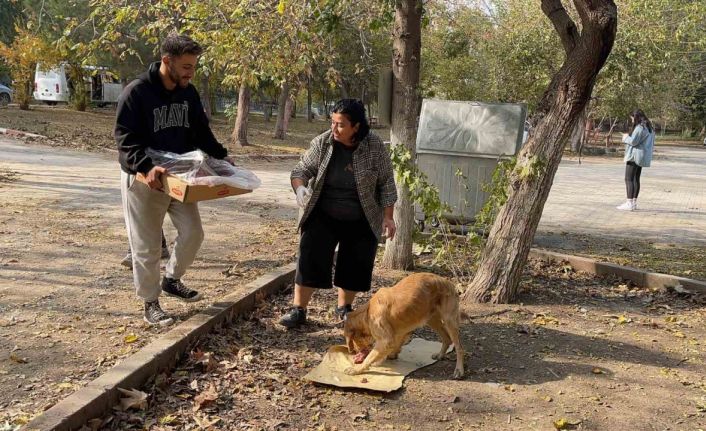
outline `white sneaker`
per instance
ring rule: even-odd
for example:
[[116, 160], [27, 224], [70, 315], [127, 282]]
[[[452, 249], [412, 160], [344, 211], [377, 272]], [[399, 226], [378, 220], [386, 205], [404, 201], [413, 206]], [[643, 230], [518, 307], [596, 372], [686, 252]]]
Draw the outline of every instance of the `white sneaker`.
[[635, 208], [630, 200], [627, 200], [626, 202], [616, 207], [616, 209], [623, 211], [633, 211]]

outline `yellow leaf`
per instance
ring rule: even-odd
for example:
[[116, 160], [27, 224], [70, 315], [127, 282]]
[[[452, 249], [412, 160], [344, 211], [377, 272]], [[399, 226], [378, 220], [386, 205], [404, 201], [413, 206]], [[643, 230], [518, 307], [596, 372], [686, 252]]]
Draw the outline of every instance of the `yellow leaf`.
[[601, 369], [597, 367], [594, 367], [591, 372], [594, 374], [604, 374], [604, 371]]
[[678, 320], [676, 316], [667, 316], [666, 318], [665, 316], [665, 321], [669, 323], [674, 323]]
[[619, 324], [623, 324], [627, 323], [631, 321], [632, 320], [623, 315], [621, 315], [620, 317], [619, 315], [618, 322]]
[[277, 7], [277, 10], [280, 15], [284, 15], [285, 9], [285, 0], [280, 0], [280, 1]]
[[128, 343], [133, 343], [137, 341], [140, 338], [136, 335], [134, 334], [130, 334], [124, 337], [124, 342], [130, 344]]
[[674, 334], [675, 337], [682, 338], [686, 338], [685, 334], [684, 334], [680, 331], [675, 331]]
[[548, 396], [544, 396], [542, 399], [547, 402], [552, 402], [553, 400], [553, 398], [552, 397], [547, 395]]
[[567, 420], [563, 418], [562, 418], [553, 422], [553, 426], [558, 430], [562, 430], [567, 428], [569, 424]]
[[559, 320], [553, 317], [549, 316], [538, 315], [540, 316], [536, 316], [532, 322], [533, 324], [542, 326], [550, 324], [559, 325]]
[[71, 389], [75, 386], [72, 383], [64, 382], [62, 383], [57, 384], [57, 387], [61, 389]]
[[119, 335], [120, 334], [124, 333], [126, 329], [126, 326], [121, 326], [116, 329], [116, 331]]
[[164, 416], [159, 419], [159, 423], [162, 425], [169, 425], [174, 423], [177, 421], [177, 417], [172, 415], [168, 415]]
[[27, 424], [30, 420], [30, 417], [26, 415], [21, 415], [23, 416], [18, 416], [13, 419], [12, 423], [15, 425], [23, 425]]

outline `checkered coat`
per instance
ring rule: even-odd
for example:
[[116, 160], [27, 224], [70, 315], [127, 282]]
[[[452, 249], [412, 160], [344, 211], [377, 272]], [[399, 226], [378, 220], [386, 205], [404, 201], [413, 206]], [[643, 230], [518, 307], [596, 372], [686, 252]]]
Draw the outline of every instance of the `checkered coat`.
[[[380, 242], [382, 233], [383, 209], [393, 205], [397, 199], [397, 194], [389, 149], [377, 135], [371, 132], [359, 144], [353, 155], [354, 176], [361, 205], [373, 232]], [[302, 179], [312, 193], [310, 200], [304, 209], [298, 225], [300, 229], [314, 208], [320, 196], [324, 183], [327, 168], [332, 155], [333, 147], [333, 138], [330, 130], [313, 139], [308, 150], [303, 154], [300, 160], [291, 172], [291, 179], [297, 178]]]

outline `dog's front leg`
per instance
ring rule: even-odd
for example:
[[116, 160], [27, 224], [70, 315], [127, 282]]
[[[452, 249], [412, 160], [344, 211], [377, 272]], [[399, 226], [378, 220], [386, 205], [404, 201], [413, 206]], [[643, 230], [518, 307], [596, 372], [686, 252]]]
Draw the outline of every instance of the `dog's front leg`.
[[389, 352], [389, 348], [381, 348], [376, 345], [371, 352], [367, 355], [365, 359], [361, 364], [352, 366], [347, 368], [344, 372], [348, 375], [356, 375], [364, 373], [373, 365], [379, 364], [385, 360]]

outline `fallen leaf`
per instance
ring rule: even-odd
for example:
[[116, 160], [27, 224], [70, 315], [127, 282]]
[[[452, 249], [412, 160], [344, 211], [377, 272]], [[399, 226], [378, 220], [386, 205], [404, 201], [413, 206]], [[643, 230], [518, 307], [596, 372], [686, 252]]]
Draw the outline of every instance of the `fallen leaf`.
[[540, 315], [536, 315], [532, 322], [533, 324], [542, 326], [550, 324], [559, 325], [559, 320], [555, 318], [550, 316]]
[[135, 408], [140, 410], [144, 410], [147, 406], [147, 402], [148, 394], [144, 392], [134, 389], [129, 390], [121, 388], [117, 389], [123, 394], [127, 396], [120, 399], [121, 409], [125, 411], [131, 408]]
[[203, 407], [209, 405], [214, 401], [218, 399], [219, 395], [214, 385], [210, 383], [210, 386], [204, 391], [203, 391], [194, 398], [194, 405], [193, 410], [197, 411]]
[[569, 424], [567, 420], [563, 418], [562, 418], [553, 422], [553, 425], [555, 429], [560, 430], [567, 429], [567, 428]]
[[130, 334], [124, 337], [124, 342], [129, 344], [132, 343], [136, 342], [139, 338], [137, 335], [133, 334]]
[[28, 360], [25, 358], [20, 357], [16, 355], [16, 353], [12, 352], [9, 357], [11, 361], [12, 361], [19, 364], [24, 364], [28, 363]]
[[213, 419], [208, 419], [208, 417], [200, 418], [197, 416], [193, 417], [198, 426], [202, 429], [207, 429], [213, 426], [221, 420], [221, 418], [217, 417]]
[[605, 374], [605, 372], [601, 369], [597, 367], [594, 367], [591, 372], [594, 374]]
[[159, 424], [162, 425], [170, 425], [176, 423], [178, 418], [175, 416], [171, 415], [167, 415], [162, 417], [159, 419]]

